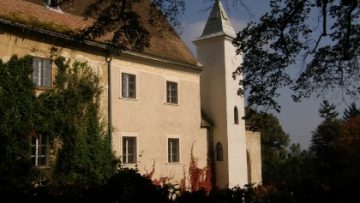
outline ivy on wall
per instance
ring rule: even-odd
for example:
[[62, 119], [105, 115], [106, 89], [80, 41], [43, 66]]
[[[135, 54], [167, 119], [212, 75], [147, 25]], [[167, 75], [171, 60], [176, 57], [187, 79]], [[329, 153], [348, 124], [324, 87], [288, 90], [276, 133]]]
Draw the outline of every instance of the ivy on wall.
[[[117, 162], [111, 148], [110, 135], [105, 124], [100, 115], [100, 99], [102, 88], [98, 77], [85, 62], [67, 60], [62, 57], [58, 57], [53, 61], [56, 75], [53, 88], [36, 94], [34, 85], [31, 79], [32, 69], [32, 56], [27, 56], [20, 58], [13, 56], [7, 63], [0, 62], [0, 165], [1, 181], [0, 193], [8, 193], [10, 189], [16, 192], [21, 185], [37, 184], [41, 181], [54, 185], [89, 185], [105, 183], [116, 171]], [[51, 148], [50, 164], [48, 169], [34, 170], [30, 161], [30, 137], [38, 134], [49, 136]]]

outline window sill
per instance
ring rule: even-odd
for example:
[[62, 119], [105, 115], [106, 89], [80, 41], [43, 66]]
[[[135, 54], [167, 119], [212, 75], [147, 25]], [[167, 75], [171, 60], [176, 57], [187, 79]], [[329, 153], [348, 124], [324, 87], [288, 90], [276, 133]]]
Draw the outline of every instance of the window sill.
[[122, 97], [117, 98], [121, 100], [128, 101], [136, 102], [139, 100], [136, 98], [134, 98]]
[[51, 87], [47, 87], [39, 86], [35, 86], [34, 89], [37, 90], [44, 91], [54, 89]]
[[136, 165], [138, 163], [121, 163], [124, 165]]
[[180, 162], [167, 162], [166, 165], [182, 165], [182, 163]]
[[137, 168], [138, 163], [121, 163], [121, 165], [125, 168], [133, 169]]
[[32, 168], [39, 170], [46, 170], [50, 168], [49, 166], [32, 166]]
[[179, 106], [179, 103], [169, 103], [165, 102], [164, 104], [166, 105], [173, 106]]

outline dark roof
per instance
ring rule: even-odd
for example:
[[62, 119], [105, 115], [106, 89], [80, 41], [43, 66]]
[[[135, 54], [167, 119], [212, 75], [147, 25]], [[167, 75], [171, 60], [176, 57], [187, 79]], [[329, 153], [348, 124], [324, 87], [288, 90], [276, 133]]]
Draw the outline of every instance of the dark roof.
[[[65, 13], [62, 13], [47, 9], [43, 4], [43, 0], [0, 0], [0, 18], [27, 25], [36, 26], [41, 26], [42, 29], [46, 29], [57, 32], [65, 33], [69, 31], [77, 31], [91, 25], [94, 21], [90, 19], [85, 20], [81, 15], [91, 0], [83, 1], [73, 1], [76, 2], [72, 7], [66, 7], [62, 8]], [[196, 66], [197, 65], [197, 61], [181, 39], [172, 29], [164, 29], [160, 36], [157, 29], [151, 26], [145, 25], [151, 36], [150, 43], [150, 47], [145, 49], [143, 53], [144, 54], [173, 61]], [[138, 6], [134, 9], [140, 13], [149, 13], [147, 12], [143, 12], [150, 8], [146, 6]], [[95, 40], [101, 42], [106, 42], [112, 35], [108, 35]], [[166, 26], [171, 27], [165, 19], [162, 23]], [[149, 5], [145, 3], [144, 5]]]
[[235, 31], [232, 25], [231, 24], [230, 19], [227, 14], [221, 2], [222, 1], [215, 1], [211, 12], [209, 16], [206, 24], [202, 34], [200, 38], [198, 40], [222, 35], [226, 35], [231, 37], [233, 38], [236, 36]]

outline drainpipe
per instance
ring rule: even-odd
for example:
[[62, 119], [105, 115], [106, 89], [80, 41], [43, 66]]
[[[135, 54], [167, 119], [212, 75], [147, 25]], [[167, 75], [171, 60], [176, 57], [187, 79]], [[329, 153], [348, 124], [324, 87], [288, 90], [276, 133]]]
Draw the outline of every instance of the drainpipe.
[[108, 128], [110, 139], [110, 143], [112, 147], [112, 145], [112, 111], [112, 95], [111, 90], [112, 92], [111, 73], [111, 67], [112, 57], [110, 53], [109, 56], [107, 56], [105, 60], [106, 60], [108, 67]]

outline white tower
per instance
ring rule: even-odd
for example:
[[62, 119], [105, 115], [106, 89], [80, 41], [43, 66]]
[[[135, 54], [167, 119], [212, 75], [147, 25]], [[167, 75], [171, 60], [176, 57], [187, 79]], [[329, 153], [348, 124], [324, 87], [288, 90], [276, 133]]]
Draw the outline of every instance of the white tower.
[[216, 182], [217, 187], [234, 186], [243, 186], [248, 183], [246, 149], [245, 124], [242, 118], [244, 115], [244, 99], [236, 94], [239, 87], [239, 79], [234, 80], [232, 74], [239, 65], [242, 59], [239, 55], [236, 55], [235, 48], [232, 44], [232, 41], [235, 36], [235, 32], [221, 2], [216, 0], [209, 17], [201, 37], [193, 42], [197, 47], [197, 55], [199, 62], [205, 67], [201, 76], [201, 98], [202, 110], [211, 118], [214, 123], [213, 133], [212, 131], [214, 145]]

